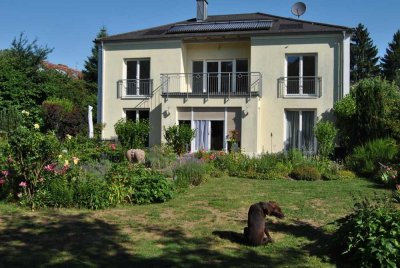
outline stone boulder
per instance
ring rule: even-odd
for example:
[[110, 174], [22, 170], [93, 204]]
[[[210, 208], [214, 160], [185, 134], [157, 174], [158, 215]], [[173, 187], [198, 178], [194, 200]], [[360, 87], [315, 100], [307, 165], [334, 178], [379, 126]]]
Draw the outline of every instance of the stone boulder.
[[144, 163], [145, 161], [145, 152], [143, 150], [139, 149], [131, 149], [127, 151], [126, 155], [129, 161], [129, 162], [134, 163]]

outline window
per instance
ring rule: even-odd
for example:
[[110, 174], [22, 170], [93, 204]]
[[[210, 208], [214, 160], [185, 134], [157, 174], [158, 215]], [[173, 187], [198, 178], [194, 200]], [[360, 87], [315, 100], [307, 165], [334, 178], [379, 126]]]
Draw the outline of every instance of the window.
[[304, 152], [309, 153], [313, 153], [315, 150], [315, 143], [314, 134], [313, 130], [315, 125], [315, 111], [305, 111], [307, 110], [299, 111], [291, 111], [289, 110], [285, 112], [286, 120], [286, 150], [294, 149], [298, 149]]
[[138, 121], [149, 120], [149, 110], [144, 110], [130, 109], [126, 109], [125, 111], [125, 115], [127, 120]]
[[205, 93], [207, 92], [211, 94], [232, 93], [247, 93], [249, 90], [249, 68], [247, 59], [239, 59], [237, 60], [217, 60], [197, 61], [193, 61], [193, 93]]
[[137, 60], [126, 60], [126, 89], [125, 96], [137, 96], [150, 95], [151, 86], [150, 73], [150, 59], [139, 59]]
[[287, 75], [286, 82], [286, 95], [317, 95], [317, 86], [316, 57], [315, 55], [288, 55], [287, 58], [287, 69], [286, 71]]

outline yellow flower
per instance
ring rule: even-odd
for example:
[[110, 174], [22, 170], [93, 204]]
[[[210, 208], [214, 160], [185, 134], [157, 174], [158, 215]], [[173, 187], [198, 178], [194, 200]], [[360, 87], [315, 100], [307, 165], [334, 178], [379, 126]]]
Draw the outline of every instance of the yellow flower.
[[77, 165], [78, 164], [80, 159], [77, 157], [72, 157], [72, 158], [74, 165]]
[[63, 157], [61, 153], [59, 156], [58, 154], [58, 158], [61, 159]]
[[41, 128], [40, 127], [39, 124], [34, 124], [34, 128], [37, 129]]
[[69, 165], [69, 161], [67, 160], [64, 161], [64, 166], [68, 166]]
[[72, 136], [68, 134], [66, 136], [67, 139], [71, 140]]
[[26, 116], [29, 116], [29, 112], [24, 110], [21, 112], [21, 113]]

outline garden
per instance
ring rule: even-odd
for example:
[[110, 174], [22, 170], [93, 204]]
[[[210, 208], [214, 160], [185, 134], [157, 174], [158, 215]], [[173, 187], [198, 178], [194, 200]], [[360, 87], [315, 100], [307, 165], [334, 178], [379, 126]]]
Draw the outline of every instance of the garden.
[[[187, 125], [171, 126], [162, 130], [166, 144], [146, 148], [150, 125], [148, 121], [134, 121], [121, 119], [114, 127], [119, 140], [105, 141], [100, 138], [101, 125], [96, 125], [94, 138], [87, 138], [87, 122], [85, 106], [93, 101], [92, 86], [63, 76], [56, 72], [38, 67], [36, 55], [40, 52], [44, 55], [49, 52], [22, 40], [14, 44], [14, 49], [0, 53], [0, 66], [7, 66], [0, 82], [1, 89], [15, 88], [12, 78], [28, 75], [35, 78], [31, 99], [8, 94], [16, 99], [1, 103], [0, 124], [0, 266], [70, 266], [74, 267], [115, 266], [156, 266], [169, 267], [192, 266], [274, 266], [328, 267], [337, 266], [400, 267], [400, 178], [399, 174], [400, 110], [400, 94], [397, 84], [378, 78], [362, 79], [352, 87], [350, 94], [334, 105], [335, 122], [320, 119], [313, 130], [319, 150], [313, 154], [305, 153], [300, 148], [278, 153], [266, 153], [256, 156], [247, 156], [238, 149], [230, 152], [220, 151], [201, 151], [191, 154], [187, 149], [195, 134]], [[247, 223], [247, 212], [251, 204], [260, 201], [277, 201], [286, 216], [284, 220], [267, 217], [267, 225], [275, 242], [257, 247], [248, 246], [243, 237], [243, 229]], [[86, 95], [65, 97], [62, 93], [80, 85], [88, 90]], [[146, 157], [135, 162], [127, 159], [128, 149], [141, 149]], [[32, 60], [30, 68], [21, 70], [20, 59]], [[51, 90], [61, 85], [68, 87], [58, 93]]]

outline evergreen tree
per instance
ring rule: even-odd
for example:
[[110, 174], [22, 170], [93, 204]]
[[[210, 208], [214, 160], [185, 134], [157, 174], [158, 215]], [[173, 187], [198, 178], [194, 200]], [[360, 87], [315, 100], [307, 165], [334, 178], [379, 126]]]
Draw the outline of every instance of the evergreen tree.
[[[98, 78], [98, 53], [99, 45], [96, 43], [93, 47], [91, 51], [92, 52], [91, 56], [89, 56], [85, 62], [84, 66], [83, 75], [85, 81], [95, 83], [97, 84]], [[101, 38], [108, 36], [108, 35], [107, 31], [105, 27], [102, 27], [96, 37], [96, 39]]]
[[400, 30], [399, 30], [394, 34], [393, 38], [393, 42], [389, 43], [387, 50], [386, 48], [386, 53], [382, 59], [382, 70], [384, 75], [386, 79], [391, 80], [393, 81], [396, 77], [396, 73], [400, 71]]
[[362, 79], [369, 77], [378, 75], [380, 71], [379, 69], [378, 60], [379, 60], [378, 51], [377, 47], [374, 45], [372, 40], [369, 35], [368, 29], [364, 25], [360, 23], [355, 29], [355, 31], [351, 40], [351, 56], [350, 60], [351, 68], [351, 79], [353, 83], [355, 83]]

